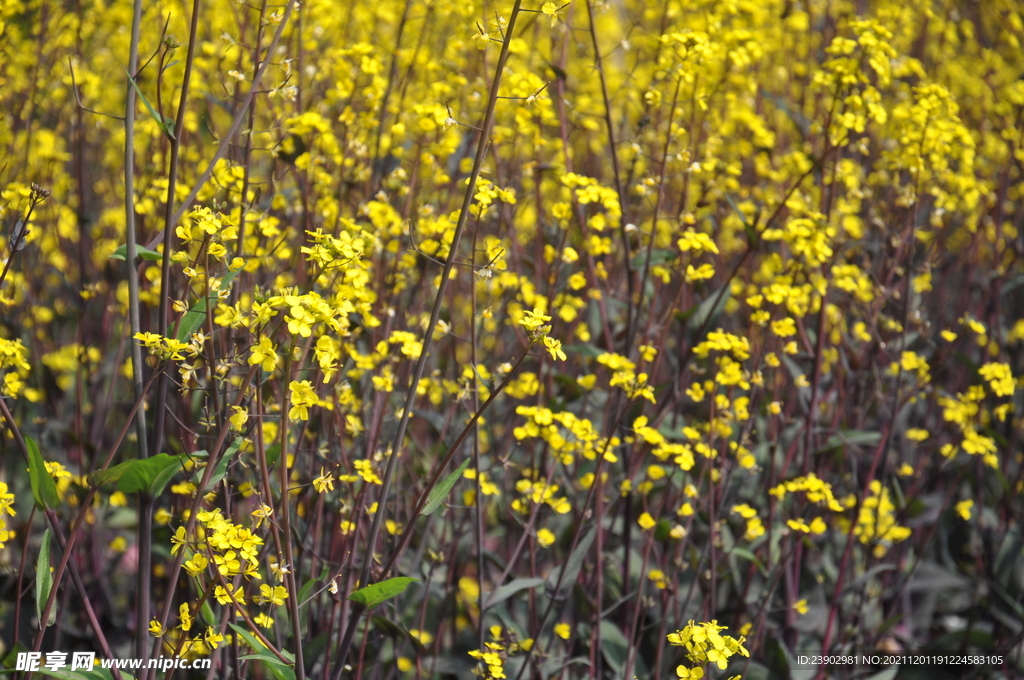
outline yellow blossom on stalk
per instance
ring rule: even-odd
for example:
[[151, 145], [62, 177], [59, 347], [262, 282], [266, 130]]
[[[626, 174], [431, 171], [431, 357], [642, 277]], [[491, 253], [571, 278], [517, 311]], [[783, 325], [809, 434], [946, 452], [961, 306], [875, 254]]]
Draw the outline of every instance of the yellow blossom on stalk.
[[190, 612], [190, 607], [188, 603], [182, 603], [179, 608], [179, 617], [181, 622], [180, 626], [181, 630], [188, 632], [190, 630], [193, 623], [193, 619]]
[[1015, 387], [1015, 382], [1008, 364], [1002, 363], [987, 363], [978, 369], [979, 373], [989, 384], [994, 394], [1001, 397], [1013, 395]]
[[302, 381], [293, 381], [289, 384], [291, 407], [288, 414], [289, 418], [295, 420], [308, 420], [309, 415], [307, 410], [320, 402], [309, 380]]
[[217, 649], [220, 643], [224, 642], [224, 636], [216, 632], [213, 628], [208, 626], [203, 638], [204, 642], [212, 649]]
[[260, 584], [260, 601], [274, 605], [283, 605], [288, 596], [287, 589], [283, 586], [271, 586], [264, 584]]
[[551, 355], [552, 359], [561, 360], [566, 360], [566, 355], [562, 348], [560, 340], [545, 336], [543, 340], [546, 349]]
[[186, 561], [183, 565], [190, 576], [197, 576], [204, 572], [209, 563], [208, 559], [201, 553], [195, 553], [190, 560]]
[[334, 489], [334, 478], [332, 473], [325, 473], [324, 467], [321, 467], [321, 475], [313, 480], [313, 485], [317, 492], [321, 494]]
[[270, 517], [273, 512], [273, 508], [265, 504], [261, 504], [258, 508], [251, 513], [251, 515], [255, 520], [254, 528], [259, 528], [263, 522]]
[[[702, 667], [708, 663], [715, 663], [721, 670], [728, 666], [728, 659], [734, 655], [749, 656], [749, 652], [743, 647], [744, 637], [734, 638], [720, 633], [727, 628], [718, 625], [716, 620], [703, 623], [695, 623], [692, 619], [684, 628], [667, 636], [668, 642], [675, 646], [680, 646], [686, 648], [686, 655], [691, 667]], [[692, 675], [689, 668], [681, 665], [677, 670], [678, 677], [702, 677]]]
[[971, 509], [973, 508], [975, 502], [971, 499], [966, 499], [966, 500], [958, 502], [955, 507], [956, 512], [963, 520], [970, 520], [972, 515]]
[[550, 17], [551, 27], [554, 27], [558, 22], [558, 14], [560, 13], [560, 9], [554, 2], [547, 2], [542, 5], [541, 10], [542, 13]]
[[248, 361], [249, 365], [259, 365], [263, 371], [273, 372], [277, 362], [277, 355], [273, 343], [268, 337], [265, 336], [260, 338], [259, 342], [251, 348]]
[[551, 320], [551, 317], [545, 315], [539, 310], [535, 309], [535, 310], [525, 312], [524, 317], [518, 322], [528, 330], [536, 330], [544, 326], [547, 322]]
[[248, 411], [242, 407], [233, 405], [232, 407], [233, 415], [229, 417], [229, 421], [232, 427], [235, 431], [242, 431], [248, 419]]

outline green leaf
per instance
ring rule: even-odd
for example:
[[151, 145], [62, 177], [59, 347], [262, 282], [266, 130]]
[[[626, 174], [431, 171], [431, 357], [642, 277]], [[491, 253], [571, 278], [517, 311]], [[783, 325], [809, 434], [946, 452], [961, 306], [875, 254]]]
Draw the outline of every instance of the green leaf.
[[[251, 631], [238, 625], [229, 623], [228, 625], [236, 632], [255, 653], [241, 658], [246, 659], [254, 659], [264, 661], [279, 680], [291, 680], [295, 678], [294, 671], [289, 665], [285, 664], [260, 641]], [[282, 655], [294, 664], [294, 655], [284, 650], [280, 650]], [[272, 669], [276, 668], [281, 669], [282, 675]]]
[[438, 484], [431, 491], [428, 497], [427, 502], [420, 514], [424, 516], [432, 514], [442, 503], [455, 484], [461, 477], [471, 461], [467, 458], [458, 468], [447, 476]]
[[590, 343], [577, 343], [579, 344], [566, 345], [562, 348], [568, 353], [577, 354], [586, 358], [595, 358], [604, 354], [605, 352], [598, 347]]
[[[688, 319], [688, 329], [692, 334], [703, 328], [706, 330], [711, 327], [712, 322], [724, 308], [731, 296], [731, 285], [727, 283], [724, 288], [711, 293], [699, 306], [696, 311]], [[694, 338], [695, 344], [701, 338]]]
[[[558, 600], [564, 599], [573, 587], [586, 556], [596, 536], [596, 529], [593, 525], [580, 540], [575, 549], [569, 556], [565, 564], [552, 571], [547, 578], [545, 585], [545, 589], [549, 597]], [[561, 577], [561, 583], [555, 591], [555, 587]], [[559, 576], [564, 572], [564, 577]]]
[[737, 546], [732, 549], [732, 554], [740, 558], [746, 559], [755, 565], [763, 575], [767, 576], [767, 571], [764, 565], [758, 557], [749, 549]]
[[523, 590], [534, 588], [544, 583], [544, 580], [539, 578], [522, 578], [516, 579], [492, 592], [489, 598], [485, 598], [485, 609], [488, 609], [506, 600], [516, 593]]
[[44, 532], [36, 567], [35, 590], [37, 619], [40, 623], [40, 628], [48, 627], [54, 624], [56, 617], [56, 607], [51, 607], [48, 618], [44, 625], [42, 621], [44, 607], [52, 589], [53, 581], [50, 564], [50, 539], [51, 533], [48, 527]]
[[212, 608], [208, 599], [204, 600], [200, 610], [202, 617], [207, 624], [214, 627], [219, 626], [219, 621]]
[[745, 233], [747, 237], [749, 246], [751, 250], [757, 250], [760, 246], [760, 236], [752, 224], [751, 225], [745, 214], [740, 209], [730, 194], [726, 194], [727, 200], [743, 224]]
[[[42, 666], [36, 671], [37, 674], [62, 680], [113, 680], [113, 676], [110, 670], [104, 668], [96, 667], [91, 670], [81, 670], [72, 671], [68, 669], [49, 670]], [[134, 680], [132, 676], [121, 670], [121, 676], [123, 680]]]
[[160, 128], [168, 138], [174, 140], [174, 135], [172, 131], [173, 121], [169, 119], [165, 119], [159, 114], [156, 111], [141, 91], [131, 73], [125, 68], [126, 73], [129, 81], [153, 118], [157, 123]]
[[[232, 444], [221, 457], [211, 477], [207, 488], [212, 488], [225, 477], [228, 465], [231, 459], [239, 450], [245, 439], [239, 437], [234, 440]], [[202, 477], [203, 469], [199, 468], [193, 475], [192, 482], [198, 484]]]
[[845, 445], [856, 445], [871, 446], [877, 444], [881, 439], [881, 433], [876, 431], [854, 430], [844, 430], [830, 437], [825, 446], [820, 452], [827, 451], [833, 449], [839, 448]]
[[403, 592], [409, 584], [419, 580], [411, 577], [395, 577], [390, 579], [358, 589], [351, 594], [347, 599], [362, 605], [367, 608], [371, 608]]
[[174, 456], [164, 453], [144, 459], [131, 459], [109, 469], [97, 471], [88, 477], [89, 484], [96, 487], [116, 482], [118, 489], [124, 493], [144, 493], [155, 497], [159, 495], [170, 480], [181, 468], [183, 456]]
[[264, 662], [272, 675], [278, 680], [296, 680], [296, 676], [292, 667], [282, 664], [278, 658], [272, 654], [252, 654], [238, 657], [241, 660], [258, 660]]
[[[655, 248], [651, 252], [650, 265], [655, 266], [668, 264], [678, 259], [679, 255], [678, 251], [673, 249]], [[643, 267], [647, 259], [647, 252], [639, 252], [633, 258], [631, 262], [632, 268], [638, 270]]]
[[34, 440], [26, 435], [25, 440], [28, 453], [30, 482], [33, 496], [39, 509], [55, 509], [61, 504], [55, 483], [53, 478], [46, 469], [38, 447]]
[[268, 470], [274, 466], [280, 457], [281, 451], [281, 447], [279, 443], [276, 443], [265, 449], [265, 456]]
[[[154, 261], [161, 261], [163, 256], [159, 252], [137, 245], [136, 248], [137, 257], [143, 260]], [[110, 255], [108, 259], [112, 259], [126, 261], [127, 257], [127, 244], [122, 244], [115, 249], [114, 253]]]
[[[206, 313], [208, 302], [215, 302], [218, 298], [217, 293], [211, 293], [205, 298], [198, 300], [194, 306], [182, 316], [178, 329], [177, 340], [181, 342], [187, 342], [206, 319]], [[220, 279], [222, 289], [229, 285], [237, 275], [240, 270], [228, 271], [228, 273]]]
[[[601, 643], [601, 650], [608, 664], [614, 671], [616, 676], [622, 676], [628, 660], [629, 644], [621, 629], [610, 621], [603, 619], [600, 623]], [[641, 656], [637, 654], [634, 661], [633, 675], [639, 678], [644, 677], [649, 677]]]

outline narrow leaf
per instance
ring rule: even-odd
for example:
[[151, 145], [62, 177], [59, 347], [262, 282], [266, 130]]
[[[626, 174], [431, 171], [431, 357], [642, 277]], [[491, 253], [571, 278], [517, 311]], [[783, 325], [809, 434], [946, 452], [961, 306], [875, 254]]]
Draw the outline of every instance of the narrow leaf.
[[[158, 261], [162, 260], [162, 256], [159, 252], [137, 245], [136, 248], [136, 254], [141, 259], [151, 261]], [[120, 244], [108, 258], [117, 260], [126, 261], [127, 257], [127, 244]]]
[[169, 138], [173, 140], [174, 136], [171, 128], [172, 122], [168, 120], [164, 120], [160, 114], [158, 114], [145, 96], [128, 70], [125, 68], [129, 81], [153, 118], [157, 123], [160, 128]]
[[395, 577], [378, 583], [370, 585], [355, 591], [347, 599], [367, 607], [371, 608], [403, 592], [409, 584], [419, 580], [411, 577]]
[[295, 680], [296, 676], [294, 670], [289, 666], [282, 664], [279, 659], [271, 654], [254, 654], [239, 657], [240, 660], [258, 660], [264, 662], [269, 670], [276, 680]]
[[41, 629], [53, 625], [56, 617], [56, 608], [52, 607], [49, 613], [48, 619], [44, 624], [42, 620], [44, 607], [52, 589], [53, 580], [50, 568], [50, 541], [51, 533], [48, 527], [43, 536], [36, 568], [35, 590], [37, 619]]
[[[205, 298], [198, 300], [194, 306], [182, 316], [178, 329], [177, 338], [180, 342], [187, 342], [205, 320], [207, 307], [209, 303], [214, 302], [218, 299], [216, 293], [211, 293]], [[220, 279], [222, 290], [232, 282], [240, 270], [228, 271], [228, 273]]]
[[458, 468], [443, 479], [430, 493], [426, 504], [421, 512], [421, 515], [429, 515], [436, 511], [458, 480], [462, 477], [470, 462], [467, 458]]
[[516, 579], [505, 585], [497, 589], [490, 595], [489, 599], [485, 599], [485, 609], [488, 609], [506, 600], [518, 592], [528, 589], [534, 588], [544, 583], [544, 580], [540, 578], [521, 578]]
[[47, 470], [37, 445], [31, 437], [26, 436], [25, 440], [28, 451], [30, 483], [34, 499], [39, 509], [55, 509], [60, 505], [60, 500], [54, 480]]
[[[549, 597], [558, 600], [564, 599], [574, 585], [586, 556], [596, 536], [596, 529], [592, 526], [580, 540], [575, 549], [569, 556], [565, 564], [551, 572], [547, 578], [545, 585], [545, 589]], [[555, 591], [555, 587], [561, 577], [561, 583]], [[564, 577], [560, 576], [564, 571]]]

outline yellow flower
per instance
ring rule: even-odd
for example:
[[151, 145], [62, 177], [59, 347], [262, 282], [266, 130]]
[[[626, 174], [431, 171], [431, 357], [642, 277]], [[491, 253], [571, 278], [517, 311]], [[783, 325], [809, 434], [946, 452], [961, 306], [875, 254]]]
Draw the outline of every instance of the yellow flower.
[[648, 513], [644, 511], [640, 516], [637, 521], [638, 523], [643, 529], [648, 530], [654, 527], [657, 523], [655, 519]]
[[232, 407], [233, 415], [229, 417], [229, 422], [234, 430], [238, 431], [242, 431], [248, 418], [248, 413], [246, 409], [242, 407], [233, 405]]
[[254, 617], [253, 621], [258, 625], [264, 628], [268, 629], [272, 627], [275, 620], [265, 613], [261, 613]]
[[158, 637], [162, 637], [164, 634], [164, 629], [156, 619], [150, 621], [149, 630], [153, 636]]
[[261, 584], [260, 589], [260, 600], [273, 605], [283, 605], [285, 600], [288, 596], [287, 589], [283, 586], [270, 586], [265, 584]]
[[971, 509], [973, 508], [974, 504], [973, 499], [967, 499], [956, 504], [955, 509], [957, 513], [965, 520], [970, 520], [972, 515]]
[[542, 13], [550, 17], [551, 27], [554, 27], [558, 21], [558, 15], [561, 9], [552, 2], [547, 2], [542, 5], [541, 10]]
[[321, 475], [312, 481], [313, 485], [317, 492], [321, 494], [334, 489], [334, 479], [332, 473], [325, 473], [324, 467], [321, 467]]
[[208, 626], [203, 638], [205, 643], [213, 649], [217, 649], [220, 643], [224, 641], [224, 636], [217, 633], [213, 628]]
[[172, 556], [177, 554], [186, 543], [186, 536], [185, 527], [183, 526], [177, 528], [175, 533], [171, 538], [172, 547], [171, 552]]
[[564, 640], [568, 640], [571, 634], [571, 629], [568, 623], [559, 623], [554, 626], [554, 632], [556, 635]]
[[309, 420], [308, 408], [317, 404], [319, 400], [309, 380], [302, 381], [291, 381], [289, 387], [291, 394], [291, 401], [292, 405], [289, 411], [288, 418], [295, 420]]
[[273, 344], [270, 339], [266, 337], [262, 337], [256, 345], [251, 348], [248, 363], [250, 366], [255, 365], [260, 365], [263, 371], [273, 372], [277, 362], [277, 355]]
[[189, 631], [193, 623], [193, 619], [190, 613], [190, 608], [188, 603], [182, 603], [179, 608], [179, 617], [181, 621], [180, 628], [184, 631]]
[[800, 599], [791, 606], [796, 611], [801, 615], [805, 615], [808, 611], [808, 603], [806, 599]]
[[545, 336], [543, 340], [546, 350], [550, 353], [552, 358], [556, 360], [566, 360], [566, 353], [562, 350], [560, 341], [551, 337]]
[[555, 542], [556, 538], [553, 532], [546, 528], [542, 528], [537, 531], [537, 541], [542, 547], [547, 548]]
[[524, 317], [518, 322], [530, 332], [538, 331], [545, 326], [547, 322], [551, 320], [551, 316], [546, 316], [542, 314], [540, 309], [535, 309], [532, 311], [527, 311]]
[[209, 563], [208, 559], [202, 553], [196, 553], [191, 559], [185, 562], [183, 566], [189, 574], [189, 575], [194, 577], [204, 572]]

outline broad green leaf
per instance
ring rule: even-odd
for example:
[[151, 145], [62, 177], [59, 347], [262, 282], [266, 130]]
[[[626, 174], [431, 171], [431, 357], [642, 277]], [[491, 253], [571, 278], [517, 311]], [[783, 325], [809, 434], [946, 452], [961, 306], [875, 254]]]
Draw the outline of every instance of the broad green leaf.
[[124, 493], [142, 493], [154, 496], [158, 496], [174, 474], [180, 470], [183, 456], [174, 456], [164, 453], [145, 459], [133, 459], [108, 469], [95, 472], [88, 477], [90, 485], [97, 487], [116, 482], [118, 489]]
[[[626, 637], [621, 630], [607, 619], [602, 619], [601, 624], [601, 651], [604, 655], [604, 659], [617, 676], [622, 676], [625, 669], [630, 650], [630, 643], [626, 641]], [[639, 653], [634, 663], [639, 665], [632, 670], [639, 679], [647, 675], [640, 672], [639, 666], [640, 658]]]
[[485, 598], [485, 608], [488, 609], [506, 600], [516, 593], [522, 590], [534, 588], [544, 583], [544, 580], [539, 578], [521, 578], [516, 579], [494, 591], [489, 598]]
[[426, 504], [421, 512], [424, 516], [432, 514], [442, 503], [457, 481], [462, 477], [464, 472], [469, 465], [470, 460], [466, 459], [458, 468], [447, 476], [430, 492]]
[[35, 590], [37, 619], [40, 623], [40, 628], [48, 627], [54, 624], [56, 617], [56, 606], [51, 607], [47, 621], [43, 624], [43, 610], [48, 599], [53, 585], [53, 579], [50, 564], [50, 541], [51, 533], [48, 527], [44, 532], [36, 568]]
[[[141, 260], [158, 261], [162, 260], [162, 256], [159, 252], [137, 245], [136, 250], [137, 255]], [[115, 249], [114, 253], [110, 255], [108, 259], [112, 259], [126, 261], [127, 257], [127, 244], [122, 244]]]
[[28, 451], [30, 483], [34, 499], [38, 508], [43, 509], [55, 509], [60, 505], [60, 500], [54, 480], [46, 468], [37, 445], [31, 437], [26, 436], [25, 440]]
[[[178, 329], [177, 338], [180, 342], [187, 342], [206, 319], [207, 304], [217, 302], [218, 298], [217, 293], [211, 293], [207, 297], [199, 299], [194, 306], [182, 316]], [[222, 291], [228, 287], [240, 270], [232, 270], [220, 279]]]
[[347, 599], [362, 605], [367, 608], [371, 608], [401, 593], [407, 588], [409, 584], [419, 580], [411, 577], [396, 577], [358, 589], [351, 594]]

